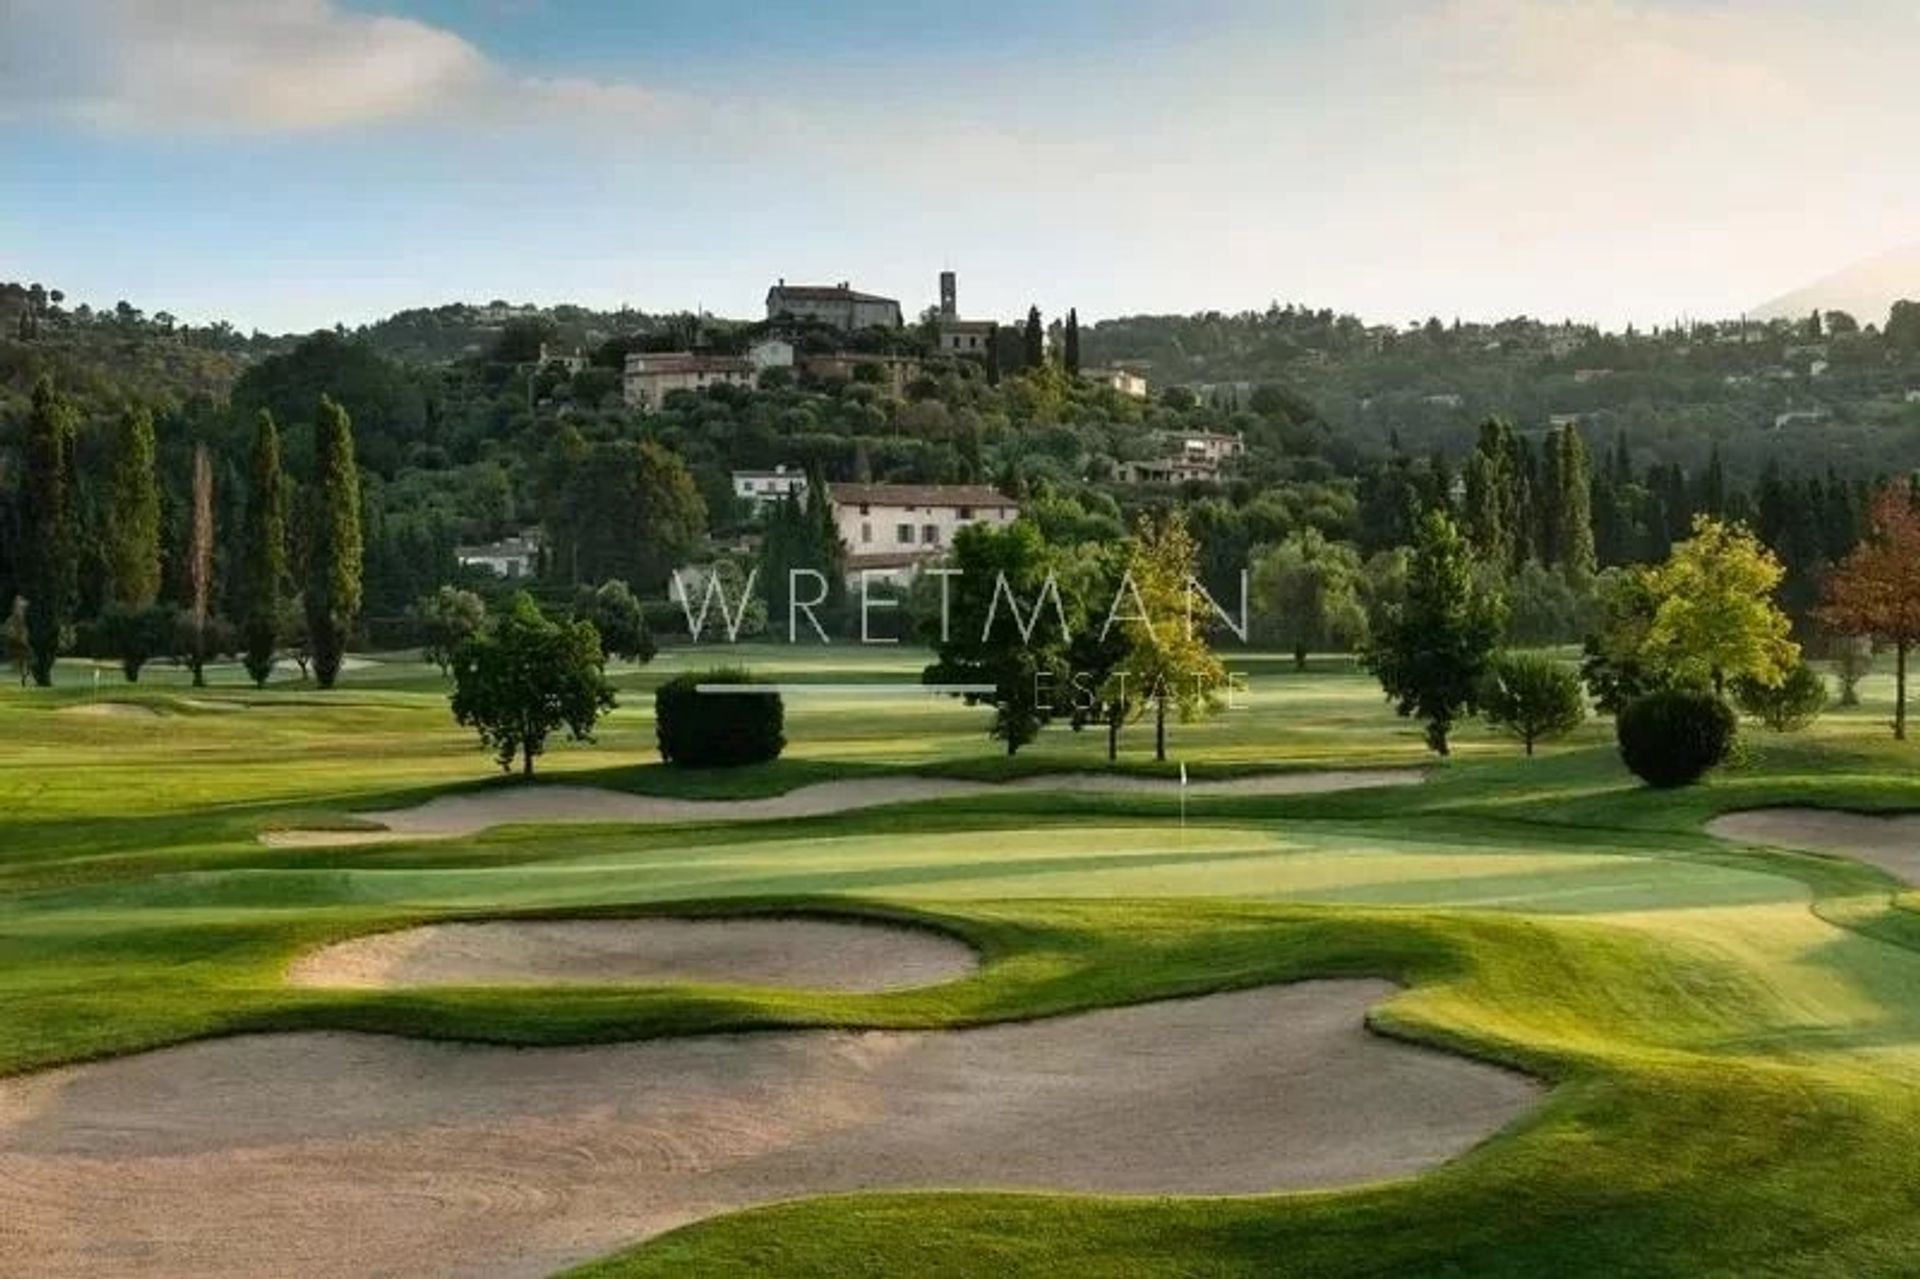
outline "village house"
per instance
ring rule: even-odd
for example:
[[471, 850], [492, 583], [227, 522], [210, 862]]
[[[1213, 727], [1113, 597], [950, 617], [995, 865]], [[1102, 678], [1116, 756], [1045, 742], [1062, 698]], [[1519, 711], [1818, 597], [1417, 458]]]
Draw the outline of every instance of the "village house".
[[766, 319], [771, 320], [801, 320], [818, 322], [848, 332], [877, 327], [896, 329], [903, 327], [902, 311], [897, 300], [856, 291], [845, 281], [833, 286], [788, 285], [783, 277], [766, 295]]
[[1245, 453], [1243, 436], [1195, 429], [1185, 432], [1155, 432], [1154, 439], [1162, 451], [1155, 458], [1119, 463], [1115, 477], [1122, 483], [1177, 483], [1216, 480], [1225, 466]]
[[875, 370], [874, 376], [878, 384], [886, 387], [896, 396], [904, 394], [907, 384], [922, 372], [921, 362], [913, 357], [855, 352], [833, 352], [798, 356], [796, 361], [797, 367], [809, 376], [822, 381], [857, 380], [860, 370], [864, 368]]
[[536, 531], [529, 529], [494, 543], [456, 547], [455, 560], [461, 567], [483, 569], [498, 577], [513, 580], [532, 578], [538, 571], [542, 543]]
[[939, 278], [940, 301], [935, 321], [936, 349], [941, 355], [986, 359], [991, 349], [997, 324], [991, 321], [974, 321], [961, 318], [957, 303], [957, 274], [952, 271], [942, 271]]
[[1115, 366], [1111, 367], [1083, 368], [1080, 372], [1079, 377], [1095, 384], [1104, 386], [1136, 399], [1146, 399], [1149, 395], [1149, 386], [1146, 378], [1139, 373], [1129, 368]]
[[989, 486], [837, 483], [828, 486], [838, 533], [848, 549], [848, 576], [857, 580], [863, 571], [875, 579], [905, 584], [928, 562], [940, 559], [951, 549], [953, 537], [960, 529], [978, 523], [1009, 524], [1019, 515], [1018, 504]]
[[623, 396], [626, 404], [649, 411], [660, 408], [668, 394], [682, 390], [701, 390], [714, 385], [753, 385], [759, 370], [752, 361], [744, 357], [714, 355], [695, 352], [633, 353], [626, 357], [623, 381]]

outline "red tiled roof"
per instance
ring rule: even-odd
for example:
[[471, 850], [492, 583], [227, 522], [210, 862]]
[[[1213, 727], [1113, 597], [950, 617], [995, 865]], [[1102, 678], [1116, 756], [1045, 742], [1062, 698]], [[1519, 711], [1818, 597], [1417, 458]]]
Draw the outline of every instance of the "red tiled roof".
[[986, 485], [930, 485], [833, 483], [828, 485], [830, 498], [835, 504], [856, 505], [931, 507], [967, 507], [993, 509], [1018, 509], [1018, 503]]

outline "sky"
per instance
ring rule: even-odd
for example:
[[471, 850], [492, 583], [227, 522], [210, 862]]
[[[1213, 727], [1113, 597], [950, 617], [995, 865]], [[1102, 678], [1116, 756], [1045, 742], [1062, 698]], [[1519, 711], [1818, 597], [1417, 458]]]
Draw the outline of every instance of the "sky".
[[922, 309], [942, 268], [959, 271], [962, 312], [991, 319], [1076, 306], [1083, 318], [1307, 303], [1387, 322], [1527, 314], [1619, 324], [1730, 316], [1851, 262], [1920, 239], [1920, 183], [1911, 70], [1920, 56], [1920, 7], [1903, 0], [1081, 0], [986, 6], [940, 0], [5, 0], [0, 5], [0, 279], [37, 280], [82, 299], [279, 332], [366, 321], [408, 306], [500, 299], [756, 316], [770, 282], [850, 282]]

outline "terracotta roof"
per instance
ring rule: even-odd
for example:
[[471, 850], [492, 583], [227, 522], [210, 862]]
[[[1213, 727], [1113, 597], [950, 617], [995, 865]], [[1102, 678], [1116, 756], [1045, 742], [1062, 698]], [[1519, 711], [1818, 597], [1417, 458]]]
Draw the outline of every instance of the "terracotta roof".
[[769, 289], [768, 297], [769, 303], [777, 299], [798, 302], [860, 302], [890, 304], [898, 305], [895, 299], [864, 293], [843, 285], [826, 286], [777, 284]]
[[699, 373], [746, 373], [754, 371], [749, 361], [739, 357], [684, 352], [680, 353], [640, 353], [630, 358], [627, 372], [641, 375]]
[[1018, 509], [1018, 503], [986, 485], [931, 485], [833, 483], [828, 486], [831, 500], [836, 504], [853, 505], [932, 507], [966, 507], [996, 509]]

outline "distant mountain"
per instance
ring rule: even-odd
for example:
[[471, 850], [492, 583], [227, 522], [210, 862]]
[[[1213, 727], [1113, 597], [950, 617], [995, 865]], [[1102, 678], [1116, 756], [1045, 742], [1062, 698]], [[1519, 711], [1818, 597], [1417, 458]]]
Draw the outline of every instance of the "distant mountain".
[[1803, 317], [1815, 309], [1846, 311], [1863, 324], [1884, 325], [1894, 301], [1905, 299], [1920, 300], [1920, 241], [1856, 263], [1752, 309], [1751, 316], [1763, 319]]

